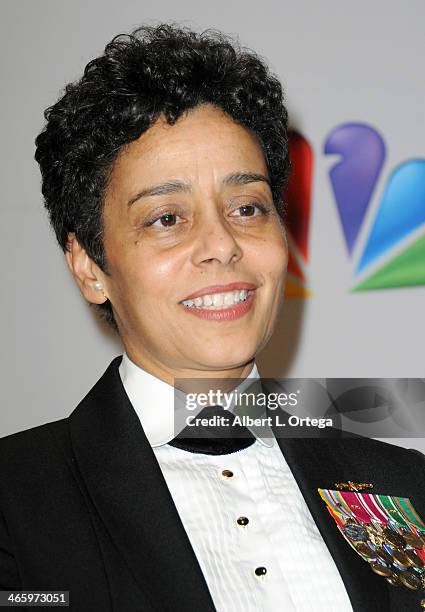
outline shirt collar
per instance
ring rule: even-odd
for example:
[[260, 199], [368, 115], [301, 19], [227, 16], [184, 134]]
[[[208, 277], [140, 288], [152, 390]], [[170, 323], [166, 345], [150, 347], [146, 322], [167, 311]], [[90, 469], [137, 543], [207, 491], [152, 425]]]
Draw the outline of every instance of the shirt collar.
[[[171, 441], [176, 435], [174, 419], [174, 387], [151, 374], [136, 364], [124, 352], [119, 369], [120, 376], [125, 390], [142, 425], [143, 429], [151, 447], [159, 447]], [[249, 427], [251, 432], [262, 445], [269, 447], [273, 446], [273, 433], [269, 430], [267, 437], [262, 436], [257, 427]], [[252, 370], [236, 389], [241, 392], [249, 383], [252, 378], [260, 378], [255, 361]], [[264, 434], [265, 429], [263, 426], [260, 431]]]

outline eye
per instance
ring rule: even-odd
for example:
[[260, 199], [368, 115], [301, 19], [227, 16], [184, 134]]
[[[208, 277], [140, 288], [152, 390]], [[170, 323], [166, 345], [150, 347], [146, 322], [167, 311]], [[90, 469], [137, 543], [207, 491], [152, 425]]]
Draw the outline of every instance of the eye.
[[255, 217], [260, 215], [255, 214], [255, 209], [259, 210], [262, 215], [265, 215], [270, 212], [270, 208], [262, 203], [255, 202], [251, 203], [244, 204], [235, 209], [233, 212], [237, 211], [241, 211], [241, 214], [234, 216], [245, 217]]
[[145, 226], [151, 226], [161, 228], [159, 227], [167, 228], [175, 226], [177, 224], [176, 222], [179, 217], [176, 213], [167, 212], [145, 223]]

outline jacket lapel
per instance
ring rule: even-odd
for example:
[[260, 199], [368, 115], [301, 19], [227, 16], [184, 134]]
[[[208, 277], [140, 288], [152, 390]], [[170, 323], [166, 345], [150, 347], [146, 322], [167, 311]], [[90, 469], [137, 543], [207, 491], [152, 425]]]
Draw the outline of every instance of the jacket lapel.
[[154, 454], [122, 384], [118, 369], [122, 356], [113, 360], [103, 375], [69, 417], [69, 423], [72, 446], [81, 474], [93, 503], [117, 548], [125, 559], [136, 581], [151, 600], [153, 609], [170, 610], [182, 609], [214, 612], [215, 608], [200, 567]]

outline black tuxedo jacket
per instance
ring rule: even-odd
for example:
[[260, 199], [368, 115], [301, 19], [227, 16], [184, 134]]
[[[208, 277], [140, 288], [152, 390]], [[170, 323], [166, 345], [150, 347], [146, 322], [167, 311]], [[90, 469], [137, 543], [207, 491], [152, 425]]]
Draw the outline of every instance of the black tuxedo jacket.
[[[70, 590], [70, 610], [80, 612], [213, 612], [215, 608], [205, 580], [156, 459], [122, 384], [118, 369], [120, 356], [113, 360], [103, 375], [69, 417], [5, 437], [0, 440], [0, 590]], [[334, 488], [335, 482], [373, 482], [375, 492], [411, 498], [419, 515], [425, 517], [425, 489], [424, 458], [420, 453], [367, 439], [278, 439], [279, 445], [342, 577], [354, 610], [360, 612], [419, 610], [420, 593], [389, 585], [385, 579], [373, 573], [366, 562], [355, 553], [339, 533], [317, 491], [317, 487]], [[306, 558], [305, 579], [310, 575]]]

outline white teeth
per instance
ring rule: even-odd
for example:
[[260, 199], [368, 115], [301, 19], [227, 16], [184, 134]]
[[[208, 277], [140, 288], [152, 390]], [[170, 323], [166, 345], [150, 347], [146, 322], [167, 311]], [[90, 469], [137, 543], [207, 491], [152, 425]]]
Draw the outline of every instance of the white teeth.
[[222, 293], [210, 294], [183, 301], [181, 302], [185, 306], [195, 308], [201, 308], [211, 310], [216, 310], [221, 309], [224, 307], [230, 307], [238, 304], [243, 301], [245, 301], [249, 293], [253, 293], [244, 289], [242, 290], [236, 290]]
[[230, 306], [234, 304], [234, 299], [233, 292], [229, 292], [225, 294], [224, 299], [224, 305]]

